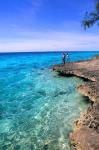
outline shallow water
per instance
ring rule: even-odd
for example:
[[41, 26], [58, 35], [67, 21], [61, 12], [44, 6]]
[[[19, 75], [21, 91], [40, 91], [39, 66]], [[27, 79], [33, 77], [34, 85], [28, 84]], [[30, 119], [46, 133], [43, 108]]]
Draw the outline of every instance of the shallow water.
[[[67, 78], [65, 77], [60, 77], [54, 72], [50, 68], [50, 66], [56, 63], [60, 63], [61, 59], [60, 58], [60, 53], [43, 53], [39, 54], [35, 53], [35, 54], [31, 53], [23, 54], [1, 54], [0, 57], [0, 150], [70, 150], [69, 141], [68, 137], [73, 128], [73, 124], [74, 120], [79, 117], [80, 113], [85, 110], [88, 104], [84, 98], [77, 91], [75, 87], [83, 82], [81, 79], [74, 77]], [[79, 58], [75, 55], [81, 56], [82, 59], [82, 54], [78, 53], [71, 53], [71, 60], [73, 61]], [[88, 58], [95, 53], [88, 53], [84, 55]]]

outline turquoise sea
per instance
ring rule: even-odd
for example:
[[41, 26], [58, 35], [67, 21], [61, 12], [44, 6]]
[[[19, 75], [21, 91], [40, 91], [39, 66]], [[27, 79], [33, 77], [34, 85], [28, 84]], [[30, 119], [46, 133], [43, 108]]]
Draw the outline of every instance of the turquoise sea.
[[[0, 150], [70, 150], [69, 141], [69, 134], [73, 129], [73, 122], [80, 116], [80, 112], [84, 111], [88, 105], [88, 103], [83, 96], [78, 93], [75, 86], [84, 82], [82, 79], [75, 77], [69, 77], [71, 78], [63, 77], [59, 77], [56, 73], [51, 70], [51, 66], [55, 64], [61, 63], [61, 52], [55, 52], [51, 53], [12, 53], [0, 54]], [[99, 53], [99, 52], [70, 52], [70, 61], [80, 60], [89, 58]]]

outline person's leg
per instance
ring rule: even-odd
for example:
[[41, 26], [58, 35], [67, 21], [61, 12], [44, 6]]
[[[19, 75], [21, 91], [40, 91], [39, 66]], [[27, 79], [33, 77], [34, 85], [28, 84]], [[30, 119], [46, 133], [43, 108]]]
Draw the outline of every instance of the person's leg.
[[65, 64], [65, 59], [64, 57], [63, 63]]

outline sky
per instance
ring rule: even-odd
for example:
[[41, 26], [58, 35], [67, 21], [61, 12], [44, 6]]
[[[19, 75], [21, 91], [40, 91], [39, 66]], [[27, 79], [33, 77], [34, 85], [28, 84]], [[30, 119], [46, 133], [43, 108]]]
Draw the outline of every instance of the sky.
[[92, 51], [95, 50], [99, 50], [99, 27], [95, 26], [85, 31], [82, 25], [82, 20], [86, 11], [90, 11], [94, 10], [95, 6], [95, 0], [0, 0], [0, 52], [12, 52], [45, 51], [59, 51], [63, 50], [76, 51], [76, 50], [80, 51], [84, 51], [88, 50]]

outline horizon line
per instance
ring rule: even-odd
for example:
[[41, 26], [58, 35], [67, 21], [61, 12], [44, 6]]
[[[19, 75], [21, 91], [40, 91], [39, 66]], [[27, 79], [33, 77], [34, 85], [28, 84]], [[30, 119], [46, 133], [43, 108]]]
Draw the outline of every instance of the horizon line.
[[59, 50], [61, 51], [57, 50], [58, 51], [53, 50], [55, 51], [15, 51], [11, 52], [13, 51], [4, 52], [0, 52], [0, 54], [13, 53], [54, 53], [57, 52], [55, 53], [60, 52], [99, 52], [99, 50], [66, 50], [68, 51], [64, 50]]

